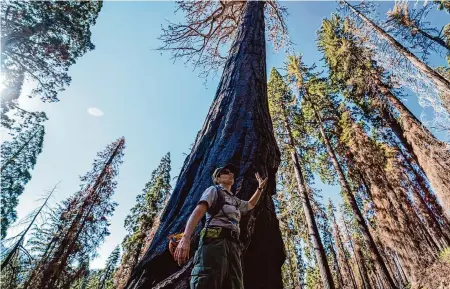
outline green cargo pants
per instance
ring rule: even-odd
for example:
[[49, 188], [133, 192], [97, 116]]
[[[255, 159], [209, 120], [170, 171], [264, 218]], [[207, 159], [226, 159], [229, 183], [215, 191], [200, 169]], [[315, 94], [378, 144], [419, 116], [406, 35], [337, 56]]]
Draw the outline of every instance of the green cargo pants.
[[243, 289], [243, 276], [241, 262], [241, 247], [240, 243], [232, 240], [221, 238], [208, 238], [211, 229], [208, 229], [208, 236], [201, 238], [200, 243], [194, 258], [194, 267], [191, 274], [190, 289]]

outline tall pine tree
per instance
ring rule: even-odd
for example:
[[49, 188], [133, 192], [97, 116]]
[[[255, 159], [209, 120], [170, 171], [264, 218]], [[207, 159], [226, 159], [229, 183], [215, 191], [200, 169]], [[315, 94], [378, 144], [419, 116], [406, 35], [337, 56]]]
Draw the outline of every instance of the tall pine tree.
[[142, 193], [136, 197], [136, 204], [131, 210], [131, 214], [126, 217], [125, 222], [125, 227], [128, 232], [122, 243], [124, 251], [119, 269], [115, 277], [117, 284], [117, 288], [123, 288], [126, 284], [130, 276], [132, 271], [138, 263], [142, 251], [149, 236], [149, 232], [155, 224], [155, 220], [164, 208], [167, 199], [170, 195], [171, 188], [170, 181], [171, 161], [169, 152], [162, 159], [157, 168], [152, 172], [150, 181], [146, 183]]
[[120, 254], [120, 246], [116, 246], [115, 248], [108, 257], [100, 279], [100, 284], [99, 289], [111, 289], [115, 288], [113, 280], [114, 274], [117, 268], [118, 262], [119, 264]]
[[1, 212], [0, 216], [1, 222], [1, 239], [5, 238], [8, 228], [17, 218], [16, 208], [18, 204], [18, 198], [23, 193], [25, 186], [31, 179], [31, 171], [34, 167], [36, 163], [37, 157], [42, 151], [44, 134], [44, 128], [41, 124], [37, 123], [27, 129], [25, 129], [18, 134], [10, 141], [4, 141], [1, 145], [1, 194], [0, 198], [1, 204]]
[[427, 177], [432, 187], [440, 199], [447, 214], [450, 214], [450, 162], [450, 151], [445, 143], [437, 139], [406, 107], [393, 92], [391, 84], [385, 79], [381, 69], [374, 64], [371, 57], [371, 52], [361, 46], [351, 32], [352, 28], [350, 23], [341, 19], [335, 15], [329, 20], [325, 20], [319, 32], [319, 48], [324, 54], [325, 60], [330, 70], [330, 75], [332, 82], [341, 88], [345, 96], [364, 109], [369, 105], [373, 114], [375, 108], [379, 111], [378, 115], [387, 126], [395, 133], [401, 144]]
[[[311, 240], [322, 281], [324, 288], [335, 288], [334, 283], [323, 244], [318, 229], [310, 199], [307, 186], [305, 182], [305, 174], [301, 164], [302, 162], [297, 151], [297, 142], [294, 138], [292, 124], [296, 114], [298, 114], [295, 98], [285, 83], [277, 70], [273, 68], [269, 80], [268, 87], [269, 107], [275, 130], [278, 144], [282, 153], [294, 169], [294, 173], [297, 183], [297, 189], [303, 204], [303, 208], [308, 226], [309, 236]], [[291, 177], [288, 174], [287, 178]]]
[[376, 34], [378, 38], [383, 39], [394, 49], [403, 57], [412, 63], [415, 67], [429, 78], [439, 89], [442, 94], [442, 103], [445, 108], [450, 112], [450, 81], [445, 78], [422, 61], [393, 37], [390, 35], [365, 15], [356, 7], [353, 6], [344, 0], [339, 2], [349, 9], [356, 18], [360, 19], [363, 24], [371, 29]]
[[81, 265], [86, 263], [85, 259], [91, 259], [95, 256], [97, 248], [109, 233], [108, 228], [109, 224], [108, 217], [112, 215], [116, 204], [111, 200], [116, 184], [115, 178], [118, 174], [118, 168], [122, 161], [125, 139], [121, 138], [106, 147], [104, 151], [98, 153], [91, 171], [81, 177], [82, 184], [81, 190], [63, 202], [57, 212], [55, 222], [51, 227], [47, 242], [48, 246], [38, 260], [29, 277], [25, 283], [24, 288], [52, 288], [68, 284], [81, 277], [85, 269]]
[[324, 80], [318, 79], [308, 71], [312, 70], [304, 65], [300, 57], [290, 57], [288, 63], [288, 72], [291, 79], [299, 92], [299, 96], [303, 101], [303, 109], [306, 115], [310, 116], [308, 120], [313, 121], [316, 125], [318, 132], [315, 133], [319, 141], [318, 145], [324, 146], [327, 154], [327, 162], [331, 163], [334, 170], [337, 174], [337, 178], [341, 187], [345, 201], [348, 202], [357, 221], [365, 241], [368, 246], [379, 271], [387, 281], [391, 288], [396, 288], [392, 278], [389, 273], [384, 261], [381, 256], [356, 201], [354, 193], [346, 176], [344, 168], [338, 158], [334, 147], [333, 146], [329, 131], [333, 132], [340, 131], [336, 128], [337, 112], [338, 110], [336, 97], [333, 95], [332, 90]]

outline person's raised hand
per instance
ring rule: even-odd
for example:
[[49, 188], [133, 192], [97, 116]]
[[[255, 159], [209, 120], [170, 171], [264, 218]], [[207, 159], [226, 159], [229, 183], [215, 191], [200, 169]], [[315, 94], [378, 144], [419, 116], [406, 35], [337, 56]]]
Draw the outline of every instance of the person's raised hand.
[[258, 172], [255, 175], [256, 178], [258, 182], [258, 187], [262, 189], [265, 189], [265, 187], [267, 183], [268, 178], [262, 179]]

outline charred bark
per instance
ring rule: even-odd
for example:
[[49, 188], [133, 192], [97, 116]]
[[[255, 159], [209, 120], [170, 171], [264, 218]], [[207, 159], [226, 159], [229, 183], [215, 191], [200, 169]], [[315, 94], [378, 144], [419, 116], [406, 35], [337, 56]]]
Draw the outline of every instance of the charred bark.
[[[161, 218], [161, 223], [148, 250], [135, 270], [126, 288], [187, 288], [191, 261], [181, 268], [176, 265], [168, 250], [168, 235], [182, 231], [190, 215], [204, 190], [211, 185], [211, 174], [217, 166], [230, 162], [239, 166], [240, 171], [233, 189], [240, 188], [237, 196], [247, 201], [259, 185], [254, 176], [256, 172], [268, 177], [267, 187], [256, 208], [245, 218], [241, 221], [241, 240], [243, 244], [243, 264], [245, 288], [282, 288], [281, 267], [285, 258], [281, 234], [271, 195], [275, 194], [275, 176], [280, 160], [280, 153], [276, 143], [268, 107], [267, 93], [264, 9], [264, 2], [249, 1], [244, 9], [241, 23], [231, 49], [214, 99], [202, 129], [198, 135], [191, 153], [186, 159], [166, 209]], [[197, 232], [201, 229], [198, 225]]]

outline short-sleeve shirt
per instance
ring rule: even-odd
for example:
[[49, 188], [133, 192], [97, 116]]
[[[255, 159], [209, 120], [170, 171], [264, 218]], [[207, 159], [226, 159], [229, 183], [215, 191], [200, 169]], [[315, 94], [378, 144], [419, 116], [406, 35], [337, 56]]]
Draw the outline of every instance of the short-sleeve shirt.
[[[212, 208], [211, 207], [217, 199], [217, 189], [222, 189], [222, 193], [225, 199], [225, 203], [223, 207], [214, 217], [209, 224], [210, 227], [223, 227], [231, 229], [236, 231], [240, 234], [239, 224], [242, 215], [247, 214], [249, 210], [248, 207], [248, 201], [241, 200], [226, 190], [219, 186], [211, 186], [205, 190], [200, 199], [198, 203], [205, 202], [208, 204], [208, 208]], [[207, 211], [206, 216], [207, 222], [212, 216]]]

